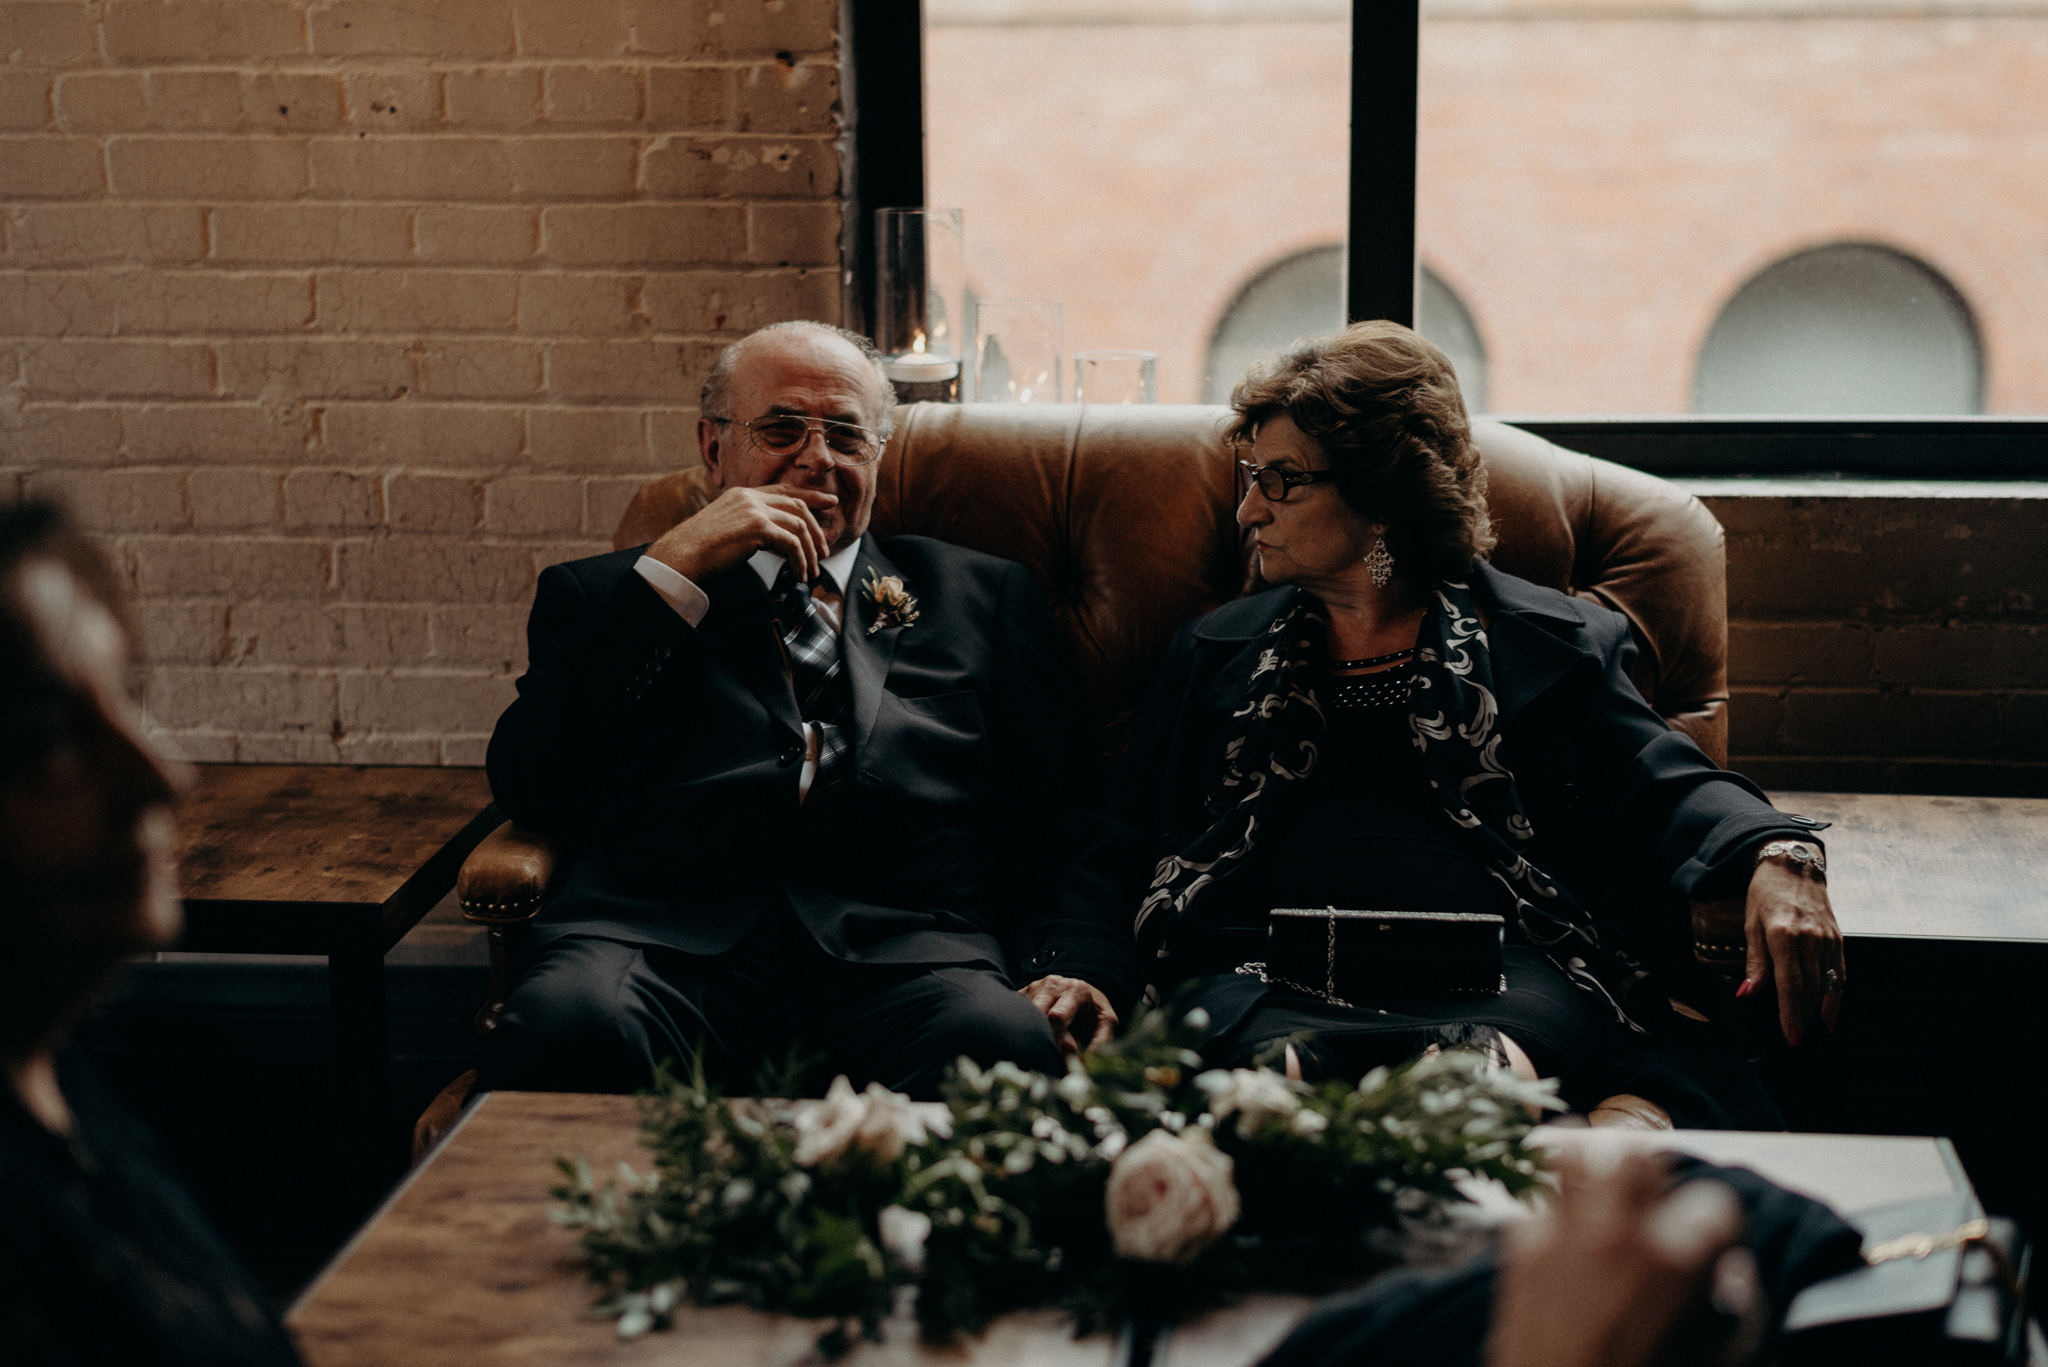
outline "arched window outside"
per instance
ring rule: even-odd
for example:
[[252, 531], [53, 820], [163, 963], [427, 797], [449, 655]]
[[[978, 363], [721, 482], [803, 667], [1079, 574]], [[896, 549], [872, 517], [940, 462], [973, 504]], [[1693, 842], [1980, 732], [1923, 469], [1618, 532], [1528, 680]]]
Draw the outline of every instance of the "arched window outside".
[[1447, 354], [1456, 372], [1468, 412], [1475, 414], [1488, 411], [1488, 367], [1486, 349], [1470, 313], [1457, 293], [1427, 266], [1420, 268], [1417, 331]]
[[1739, 290], [1719, 314], [1699, 354], [1693, 409], [1703, 413], [1806, 414], [1956, 414], [1982, 411], [1981, 347], [1968, 308], [1952, 286], [1929, 266], [1896, 251], [1871, 245], [1840, 244], [1804, 251], [1763, 270]]
[[[1211, 403], [1228, 403], [1230, 392], [1252, 364], [1274, 359], [1298, 339], [1335, 332], [1343, 326], [1342, 248], [1316, 247], [1283, 259], [1256, 275], [1238, 294], [1211, 335], [1204, 378], [1204, 399]], [[1475, 324], [1460, 298], [1433, 272], [1424, 266], [1420, 277], [1418, 331], [1445, 351], [1455, 367], [1469, 410], [1480, 413], [1486, 409], [1486, 354]]]

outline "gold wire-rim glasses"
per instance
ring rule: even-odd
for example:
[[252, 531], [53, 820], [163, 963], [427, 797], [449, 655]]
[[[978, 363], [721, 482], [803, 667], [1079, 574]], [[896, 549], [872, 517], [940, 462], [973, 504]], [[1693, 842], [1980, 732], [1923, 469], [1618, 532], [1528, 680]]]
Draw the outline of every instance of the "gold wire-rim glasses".
[[746, 431], [750, 442], [764, 453], [781, 458], [795, 456], [807, 446], [814, 432], [822, 437], [826, 448], [838, 463], [851, 466], [864, 466], [880, 458], [886, 440], [878, 433], [856, 424], [790, 414], [775, 414], [751, 420], [712, 419], [721, 425], [738, 427]]

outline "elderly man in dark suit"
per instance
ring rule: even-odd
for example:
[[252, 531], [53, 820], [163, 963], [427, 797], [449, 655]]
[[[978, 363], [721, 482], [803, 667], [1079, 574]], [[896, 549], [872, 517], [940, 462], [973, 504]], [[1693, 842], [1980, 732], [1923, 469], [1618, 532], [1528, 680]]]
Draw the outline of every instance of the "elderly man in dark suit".
[[535, 923], [517, 983], [481, 1061], [486, 1086], [619, 1091], [646, 1084], [656, 1063], [702, 1049], [713, 1074], [740, 1085], [795, 1046], [824, 1054], [833, 1070], [926, 1094], [958, 1055], [1057, 1070], [1062, 1054], [1106, 1039], [1137, 985], [1133, 949], [1125, 929], [1057, 896], [1067, 801], [1062, 659], [1039, 589], [1021, 566], [929, 539], [866, 534], [894, 396], [867, 341], [819, 323], [765, 328], [727, 349], [704, 386], [697, 439], [720, 496], [649, 546], [555, 566], [543, 573], [529, 624], [529, 668], [489, 747], [488, 770], [498, 803], [517, 821], [563, 839], [576, 852], [559, 892]]

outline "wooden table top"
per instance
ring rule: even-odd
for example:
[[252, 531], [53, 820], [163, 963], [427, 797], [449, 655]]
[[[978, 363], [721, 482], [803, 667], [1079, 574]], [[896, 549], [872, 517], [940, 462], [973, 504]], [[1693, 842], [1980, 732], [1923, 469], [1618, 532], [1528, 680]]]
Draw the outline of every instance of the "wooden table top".
[[[576, 1234], [548, 1221], [555, 1158], [584, 1156], [601, 1175], [624, 1161], [645, 1172], [651, 1160], [638, 1141], [638, 1105], [628, 1097], [499, 1092], [484, 1097], [445, 1144], [304, 1294], [287, 1318], [311, 1367], [426, 1367], [430, 1364], [611, 1364], [691, 1363], [694, 1367], [793, 1367], [810, 1359], [821, 1324], [732, 1306], [685, 1311], [672, 1329], [629, 1341], [619, 1339], [611, 1321], [585, 1315], [594, 1293], [574, 1258]], [[884, 1345], [862, 1345], [843, 1361], [846, 1367], [966, 1361], [978, 1367], [1109, 1367], [1112, 1341], [1107, 1335], [1074, 1342], [1061, 1315], [1049, 1311], [1004, 1318], [963, 1352], [924, 1350], [906, 1325]]]
[[[485, 1096], [446, 1143], [303, 1295], [287, 1318], [311, 1367], [427, 1367], [431, 1364], [634, 1364], [684, 1362], [712, 1367], [795, 1367], [811, 1356], [819, 1324], [735, 1307], [685, 1310], [672, 1330], [620, 1341], [610, 1321], [586, 1316], [593, 1293], [574, 1257], [576, 1235], [548, 1220], [556, 1157], [585, 1157], [599, 1174], [624, 1161], [645, 1172], [650, 1158], [638, 1142], [638, 1104], [626, 1097], [499, 1092]], [[1673, 1148], [1723, 1163], [1742, 1164], [1846, 1211], [1968, 1188], [1950, 1144], [1931, 1138], [1690, 1131], [1671, 1133], [1545, 1129], [1538, 1138], [1550, 1144]], [[921, 1346], [909, 1325], [894, 1325], [888, 1343], [857, 1347], [845, 1367], [934, 1367], [941, 1362], [990, 1367], [1111, 1367], [1115, 1344], [1106, 1334], [1074, 1341], [1058, 1311], [1005, 1317], [979, 1339], [941, 1350]], [[1171, 1330], [1155, 1355], [1163, 1367], [1242, 1367], [1263, 1355], [1309, 1308], [1307, 1297], [1254, 1296]]]
[[437, 767], [212, 764], [198, 766], [198, 781], [179, 808], [179, 879], [186, 900], [267, 903], [339, 903], [382, 906], [422, 867], [468, 826], [492, 799], [483, 770]]
[[1830, 898], [1844, 933], [1850, 935], [2048, 942], [2048, 799], [1787, 792], [1771, 794], [1779, 808], [1835, 823], [1820, 835], [1828, 850]]

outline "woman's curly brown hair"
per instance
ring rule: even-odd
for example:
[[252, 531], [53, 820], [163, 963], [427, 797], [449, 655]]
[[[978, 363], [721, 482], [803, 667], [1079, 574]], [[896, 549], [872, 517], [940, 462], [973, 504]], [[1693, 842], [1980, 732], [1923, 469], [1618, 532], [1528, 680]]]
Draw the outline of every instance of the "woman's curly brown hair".
[[1496, 543], [1486, 511], [1487, 475], [1476, 447], [1452, 365], [1443, 352], [1409, 328], [1387, 321], [1355, 323], [1339, 334], [1302, 343], [1270, 366], [1257, 366], [1234, 388], [1226, 440], [1248, 445], [1261, 427], [1279, 417], [1287, 417], [1325, 453], [1342, 498], [1362, 516], [1386, 527], [1387, 549], [1406, 578], [1422, 583], [1465, 575]]

